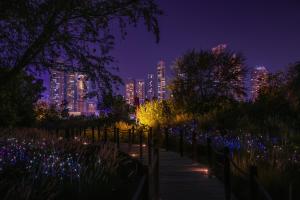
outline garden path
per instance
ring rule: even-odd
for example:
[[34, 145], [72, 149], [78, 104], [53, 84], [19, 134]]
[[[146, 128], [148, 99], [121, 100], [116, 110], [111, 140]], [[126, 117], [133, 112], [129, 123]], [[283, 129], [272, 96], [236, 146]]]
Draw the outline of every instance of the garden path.
[[[198, 199], [207, 200], [224, 200], [225, 198], [224, 186], [217, 178], [213, 177], [208, 177], [207, 172], [207, 167], [201, 164], [197, 163], [186, 157], [182, 157], [178, 154], [174, 152], [167, 151], [161, 148], [159, 152], [160, 157], [159, 164], [159, 170], [160, 188], [159, 186], [160, 199], [165, 200], [200, 200]], [[139, 159], [139, 145], [133, 145], [130, 149], [127, 144], [121, 144], [120, 147], [121, 151], [125, 152], [137, 159]], [[142, 160], [143, 164], [146, 165], [148, 160], [147, 155], [148, 155], [146, 145], [143, 148], [143, 154], [144, 156]]]

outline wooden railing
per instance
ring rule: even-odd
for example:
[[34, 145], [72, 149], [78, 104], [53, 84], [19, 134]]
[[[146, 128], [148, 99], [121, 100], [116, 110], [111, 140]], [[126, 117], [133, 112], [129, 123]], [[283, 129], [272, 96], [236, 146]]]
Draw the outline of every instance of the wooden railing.
[[[211, 172], [209, 176], [212, 176], [213, 172], [218, 178], [222, 180], [224, 184], [225, 198], [227, 200], [232, 200], [232, 184], [233, 172], [249, 184], [244, 185], [248, 191], [250, 196], [247, 198], [250, 200], [273, 200], [269, 194], [258, 180], [258, 170], [256, 166], [249, 166], [248, 172], [246, 172], [239, 167], [232, 159], [230, 156], [229, 148], [225, 147], [221, 152], [213, 148], [211, 139], [207, 137], [206, 146], [206, 158], [209, 168]], [[199, 160], [198, 149], [197, 151], [198, 146], [196, 138], [195, 133], [191, 133], [191, 150], [189, 155], [195, 160]], [[177, 138], [178, 153], [182, 156], [184, 156], [184, 143], [185, 145], [184, 136], [184, 131], [185, 130], [181, 129]], [[170, 149], [170, 136], [167, 129], [165, 129], [163, 134], [165, 139], [164, 143], [166, 151]]]
[[[133, 199], [142, 199], [143, 194], [147, 193], [147, 199], [152, 200], [159, 200], [159, 148], [163, 146], [167, 150], [177, 150], [170, 147], [172, 143], [170, 139], [175, 137], [170, 135], [167, 128], [163, 129], [163, 134], [159, 134], [157, 129], [154, 133], [151, 127], [144, 129], [136, 130], [134, 126], [127, 130], [120, 130], [115, 127], [111, 128], [107, 127], [92, 127], [87, 127], [65, 128], [63, 130], [65, 139], [78, 135], [85, 137], [87, 137], [87, 129], [91, 129], [91, 141], [94, 142], [100, 141], [105, 143], [109, 141], [115, 143], [118, 149], [120, 147], [120, 143], [128, 143], [128, 152], [130, 152], [134, 143], [139, 145], [139, 159], [143, 164], [145, 154], [143, 145], [147, 142], [147, 155], [148, 159], [146, 163], [146, 170], [140, 181], [139, 185], [134, 195]], [[231, 158], [229, 154], [229, 149], [225, 147], [222, 151], [214, 149], [210, 138], [208, 138], [206, 142], [205, 158], [211, 171], [210, 176], [213, 174], [223, 181], [226, 200], [232, 199], [232, 187], [233, 175], [237, 175], [247, 183], [244, 185], [249, 194], [248, 200], [273, 200], [259, 181], [257, 175], [257, 166], [249, 166], [249, 170], [247, 172], [238, 167], [238, 166]], [[178, 153], [183, 157], [185, 153], [185, 133], [183, 128], [176, 137], [176, 143]], [[201, 156], [198, 155], [198, 146], [196, 138], [196, 134], [194, 131], [191, 138], [191, 156], [196, 162]], [[54, 133], [58, 135], [61, 131], [56, 128]], [[121, 139], [120, 134], [124, 136]], [[162, 138], [163, 135], [163, 142], [161, 142]]]

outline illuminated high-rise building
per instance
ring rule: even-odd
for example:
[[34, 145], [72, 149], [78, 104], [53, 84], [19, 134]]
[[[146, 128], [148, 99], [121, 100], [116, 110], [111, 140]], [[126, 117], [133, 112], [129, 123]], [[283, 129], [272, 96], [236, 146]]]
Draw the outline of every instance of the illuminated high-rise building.
[[263, 66], [257, 66], [259, 67], [255, 67], [251, 75], [251, 97], [252, 101], [255, 101], [259, 95], [260, 90], [268, 84], [267, 82], [268, 76], [268, 70]]
[[65, 99], [68, 104], [67, 106], [70, 112], [77, 112], [77, 75], [76, 73], [72, 73], [68, 72], [70, 73], [66, 73], [67, 78], [66, 81], [66, 86], [65, 84], [66, 90], [66, 99]]
[[217, 55], [217, 54], [221, 54], [222, 53], [226, 50], [227, 46], [227, 44], [220, 44], [217, 46], [212, 48], [212, 52]]
[[126, 88], [126, 100], [127, 104], [132, 105], [136, 104], [135, 103], [135, 80], [133, 79], [128, 79], [128, 80], [125, 86]]
[[136, 95], [139, 100], [139, 104], [143, 104], [145, 101], [145, 81], [143, 80], [137, 80], [136, 83]]
[[87, 85], [88, 81], [87, 82], [87, 77], [81, 74], [76, 75], [77, 79], [76, 84], [74, 91], [76, 91], [76, 106], [78, 107], [75, 109], [79, 112], [86, 112], [86, 108], [85, 110], [86, 104], [86, 97], [88, 89]]
[[147, 76], [146, 91], [146, 98], [149, 100], [153, 100], [153, 99], [155, 96], [155, 87], [154, 74], [148, 74]]
[[50, 104], [56, 105], [57, 107], [61, 105], [66, 97], [65, 94], [66, 94], [65, 81], [66, 79], [65, 74], [63, 71], [51, 70], [50, 73], [50, 100], [49, 98]]
[[161, 60], [161, 61], [158, 62], [157, 69], [157, 90], [158, 100], [162, 100], [166, 99], [166, 80], [165, 71], [166, 69], [165, 62]]
[[[50, 103], [57, 107], [62, 109], [62, 106], [66, 106], [70, 113], [74, 115], [86, 115], [95, 114], [96, 110], [96, 102], [97, 102], [95, 98], [86, 98], [87, 94], [93, 89], [88, 87], [91, 82], [92, 81], [88, 81], [87, 76], [81, 73], [68, 71], [64, 70], [50, 70]], [[66, 105], [63, 104], [66, 103]]]
[[[98, 100], [96, 96], [94, 97], [92, 97], [86, 98], [86, 94], [82, 99], [84, 102], [84, 99], [86, 103], [85, 112], [90, 113], [96, 113], [98, 108], [97, 109], [97, 104]], [[88, 92], [95, 92], [97, 88], [95, 82], [89, 81], [84, 81], [82, 82], [83, 90], [87, 89]], [[84, 77], [85, 79], [87, 78], [85, 77]], [[82, 88], [81, 85], [80, 88]], [[84, 84], [85, 83], [87, 84]]]

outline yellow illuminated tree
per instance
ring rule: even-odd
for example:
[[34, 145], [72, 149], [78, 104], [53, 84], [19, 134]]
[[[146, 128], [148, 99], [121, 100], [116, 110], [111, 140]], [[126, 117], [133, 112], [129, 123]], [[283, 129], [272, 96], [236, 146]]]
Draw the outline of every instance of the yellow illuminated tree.
[[169, 102], [165, 101], [152, 101], [144, 104], [138, 107], [136, 112], [136, 116], [140, 124], [150, 126], [165, 125], [169, 124], [172, 120], [172, 110]]

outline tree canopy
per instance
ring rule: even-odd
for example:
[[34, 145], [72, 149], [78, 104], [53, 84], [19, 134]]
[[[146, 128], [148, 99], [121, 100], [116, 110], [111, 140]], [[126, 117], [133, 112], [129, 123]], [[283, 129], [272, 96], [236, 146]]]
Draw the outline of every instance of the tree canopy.
[[[5, 87], [0, 87], [0, 127], [17, 126], [29, 126], [34, 124], [36, 116], [35, 117], [34, 106], [41, 96], [41, 94], [44, 89], [42, 80], [36, 79], [31, 75], [29, 75], [24, 72], [17, 75], [14, 79], [14, 81], [10, 81]], [[0, 75], [8, 75], [8, 69], [6, 68], [0, 68]]]
[[11, 77], [25, 70], [43, 71], [43, 70], [60, 68], [62, 63], [70, 70], [80, 71], [88, 75], [92, 81], [97, 82], [98, 88], [103, 91], [111, 90], [112, 84], [122, 81], [118, 77], [114, 75], [108, 67], [113, 60], [113, 58], [109, 53], [114, 46], [114, 40], [115, 28], [119, 26], [122, 36], [126, 36], [126, 27], [129, 25], [136, 25], [140, 22], [143, 21], [150, 32], [155, 34], [157, 41], [159, 40], [159, 31], [157, 17], [163, 13], [161, 11], [153, 0], [62, 0], [0, 0], [0, 66], [8, 68], [10, 72], [5, 76], [1, 75], [0, 79], [2, 83], [6, 83]]
[[208, 105], [213, 105], [220, 100], [227, 99], [234, 99], [238, 100], [243, 98], [245, 94], [244, 77], [246, 73], [246, 68], [244, 63], [244, 59], [240, 54], [236, 54], [226, 50], [217, 54], [211, 51], [199, 51], [193, 50], [187, 52], [175, 62], [173, 69], [175, 77], [170, 85], [175, 104], [186, 112], [193, 113], [202, 113], [208, 111], [211, 107]]

